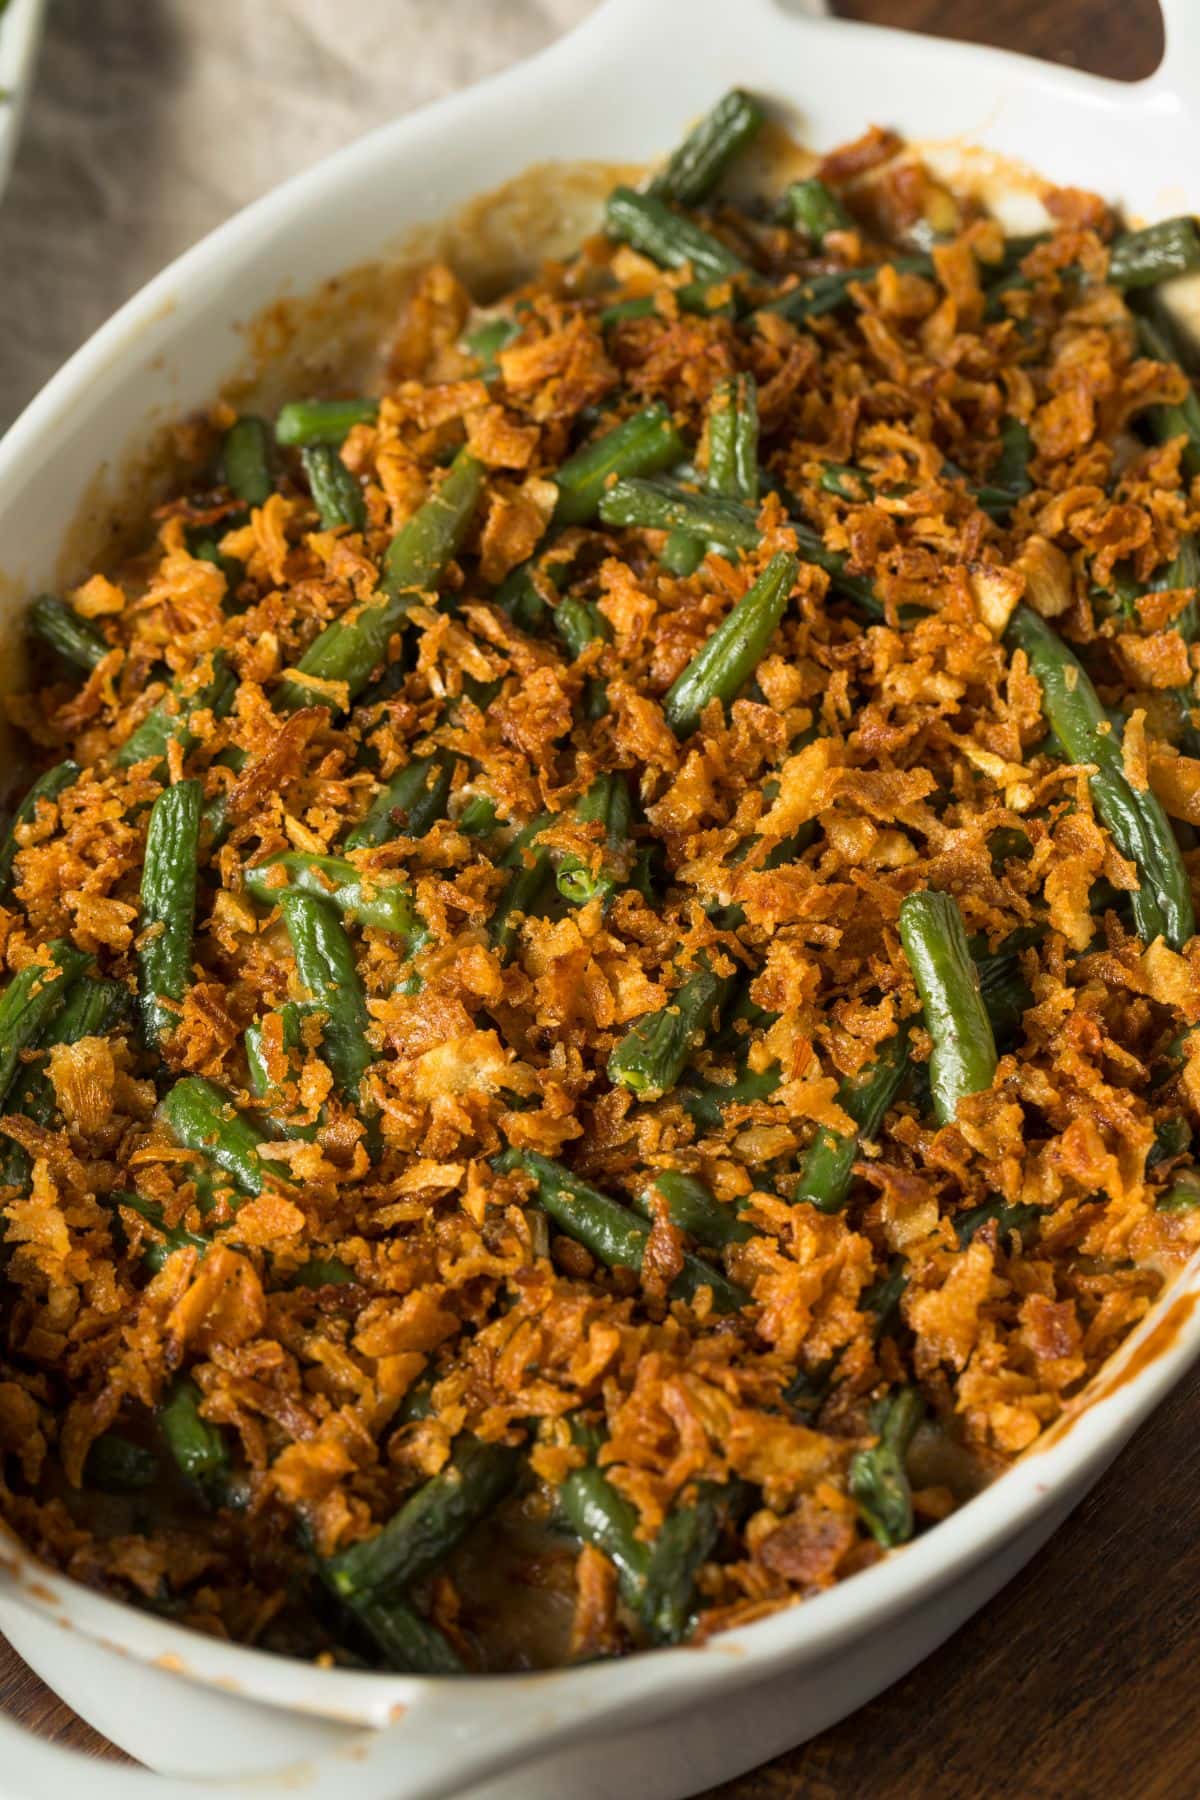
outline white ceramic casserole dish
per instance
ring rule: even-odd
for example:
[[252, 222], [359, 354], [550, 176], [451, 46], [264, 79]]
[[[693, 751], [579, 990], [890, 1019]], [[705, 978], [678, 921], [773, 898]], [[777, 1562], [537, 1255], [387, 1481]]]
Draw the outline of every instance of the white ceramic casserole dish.
[[[801, 1741], [868, 1699], [941, 1642], [1021, 1566], [1069, 1511], [1200, 1350], [1200, 1258], [1194, 1261], [1062, 1424], [999, 1481], [922, 1539], [819, 1598], [707, 1644], [549, 1674], [436, 1680], [319, 1669], [202, 1637], [108, 1600], [42, 1568], [9, 1538], [0, 1552], [0, 1627], [36, 1671], [90, 1722], [159, 1772], [153, 1775], [77, 1759], [0, 1720], [0, 1795], [7, 1800], [137, 1800], [298, 1794], [322, 1800], [353, 1790], [357, 1800], [675, 1799], [713, 1785]], [[868, 120], [888, 122], [915, 139], [972, 143], [1117, 200], [1136, 221], [1200, 206], [1200, 124], [1184, 98], [1200, 70], [1200, 11], [1193, 0], [1167, 0], [1168, 56], [1152, 79], [1129, 87], [1012, 56], [797, 15], [763, 0], [608, 0], [577, 32], [531, 62], [376, 133], [287, 184], [193, 249], [134, 299], [71, 360], [0, 443], [0, 617], [11, 640], [25, 598], [78, 566], [81, 539], [65, 535], [77, 515], [106, 506], [97, 470], [115, 471], [168, 420], [208, 401], [246, 360], [241, 326], [284, 293], [300, 294], [377, 256], [398, 233], [439, 217], [540, 161], [640, 162], [664, 150], [717, 94], [736, 81], [756, 90], [800, 139], [820, 147], [856, 134]]]

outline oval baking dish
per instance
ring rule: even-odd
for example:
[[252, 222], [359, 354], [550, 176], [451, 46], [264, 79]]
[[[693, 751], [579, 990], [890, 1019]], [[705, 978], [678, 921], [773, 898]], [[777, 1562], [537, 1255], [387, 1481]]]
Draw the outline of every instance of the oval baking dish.
[[[114, 499], [129, 493], [129, 468], [173, 419], [207, 402], [246, 365], [244, 325], [285, 296], [306, 296], [537, 163], [643, 163], [677, 140], [687, 122], [734, 81], [760, 94], [797, 139], [819, 146], [841, 141], [875, 118], [952, 158], [960, 145], [985, 145], [1012, 199], [1011, 163], [1103, 192], [1138, 223], [1200, 204], [1163, 173], [1192, 167], [1200, 133], [1182, 98], [1200, 67], [1200, 26], [1186, 0], [1169, 7], [1168, 60], [1153, 79], [1129, 88], [1007, 56], [796, 16], [770, 0], [744, 0], [736, 15], [719, 0], [608, 0], [570, 39], [501, 78], [371, 135], [249, 209], [162, 274], [71, 360], [0, 444], [3, 631], [11, 640], [26, 598], [81, 563]], [[1, 1723], [7, 1794], [26, 1796], [301, 1792], [330, 1797], [352, 1783], [363, 1800], [428, 1800], [447, 1793], [510, 1800], [544, 1794], [682, 1796], [722, 1780], [815, 1732], [870, 1697], [943, 1639], [1027, 1560], [1200, 1350], [1200, 1264], [1194, 1262], [1056, 1428], [993, 1486], [901, 1553], [809, 1602], [701, 1646], [546, 1674], [440, 1680], [318, 1669], [201, 1637], [108, 1600], [45, 1569], [8, 1538], [0, 1572], [0, 1626], [62, 1697], [162, 1775], [78, 1763]], [[584, 173], [545, 181], [554, 204], [512, 224], [543, 250], [566, 242], [600, 190]], [[303, 365], [302, 330], [288, 354]]]

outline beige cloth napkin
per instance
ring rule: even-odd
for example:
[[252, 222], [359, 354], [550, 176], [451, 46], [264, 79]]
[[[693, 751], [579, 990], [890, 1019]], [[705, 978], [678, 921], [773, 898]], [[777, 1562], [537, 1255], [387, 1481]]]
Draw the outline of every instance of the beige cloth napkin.
[[372, 127], [528, 56], [582, 20], [597, 0], [52, 0], [34, 87], [9, 189], [0, 200], [0, 431], [7, 425], [69, 354], [128, 297], [167, 262], [248, 201]]

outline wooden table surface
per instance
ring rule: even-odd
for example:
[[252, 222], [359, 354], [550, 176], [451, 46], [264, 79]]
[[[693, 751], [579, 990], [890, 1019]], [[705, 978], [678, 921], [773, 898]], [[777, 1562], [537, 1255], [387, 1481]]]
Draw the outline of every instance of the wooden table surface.
[[[1194, 1672], [1200, 1633], [1191, 1601], [1200, 1591], [1200, 1536], [1194, 1527], [1192, 1474], [1200, 1487], [1200, 1445], [1190, 1432], [1200, 1406], [1200, 1369], [1165, 1404], [1043, 1552], [987, 1608], [906, 1678], [819, 1739], [708, 1795], [707, 1800], [1085, 1800], [1193, 1800], [1200, 1792], [1200, 1688]], [[1155, 0], [833, 0], [841, 15], [1018, 49], [1108, 75], [1134, 78], [1151, 72], [1161, 55], [1162, 31]], [[0, 1706], [44, 1736], [95, 1755], [117, 1755], [50, 1692], [0, 1639]]]

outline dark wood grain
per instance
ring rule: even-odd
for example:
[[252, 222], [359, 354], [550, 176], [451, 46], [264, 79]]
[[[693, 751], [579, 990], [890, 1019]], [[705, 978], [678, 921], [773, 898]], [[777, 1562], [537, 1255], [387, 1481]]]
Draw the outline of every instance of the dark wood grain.
[[[706, 1800], [1154, 1800], [1190, 1800], [1199, 1793], [1200, 1689], [1194, 1669], [1200, 1640], [1192, 1599], [1200, 1590], [1200, 1542], [1192, 1497], [1200, 1488], [1200, 1445], [1192, 1432], [1200, 1401], [1200, 1370], [1160, 1409], [1082, 1506], [1026, 1571], [933, 1657], [869, 1705], [799, 1750], [711, 1793]], [[1162, 31], [1155, 0], [835, 0], [833, 10], [844, 16], [1012, 48], [1116, 77], [1135, 79], [1152, 71], [1161, 55]], [[40, 1734], [92, 1754], [115, 1753], [47, 1689], [0, 1640], [0, 1706]]]

